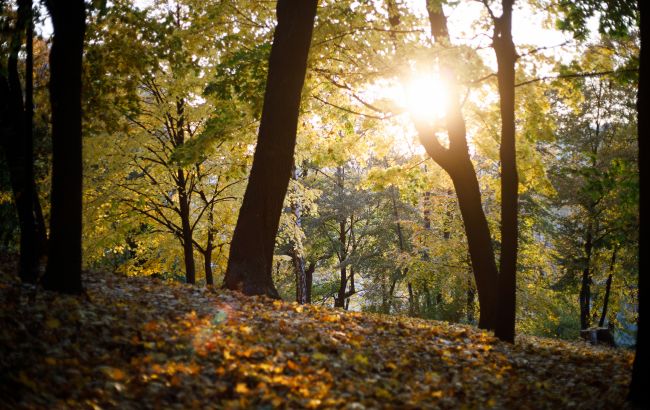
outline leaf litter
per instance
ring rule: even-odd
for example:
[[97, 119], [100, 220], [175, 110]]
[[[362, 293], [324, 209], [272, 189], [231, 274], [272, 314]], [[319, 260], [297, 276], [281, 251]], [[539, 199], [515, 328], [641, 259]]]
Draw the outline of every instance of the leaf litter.
[[58, 295], [21, 284], [8, 272], [0, 272], [0, 400], [3, 408], [157, 409], [161, 408], [292, 409], [342, 408], [347, 409], [495, 408], [500, 409], [575, 408], [622, 408], [630, 379], [633, 356], [629, 351], [591, 346], [585, 343], [521, 336], [513, 346], [500, 342], [490, 334], [469, 326], [404, 317], [344, 311], [272, 300], [265, 297], [246, 297], [236, 293], [143, 278], [92, 272], [84, 273], [85, 297]]

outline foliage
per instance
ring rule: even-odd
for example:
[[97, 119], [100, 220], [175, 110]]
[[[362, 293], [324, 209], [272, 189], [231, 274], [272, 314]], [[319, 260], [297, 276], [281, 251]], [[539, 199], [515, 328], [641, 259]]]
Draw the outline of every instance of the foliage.
[[594, 407], [617, 408], [623, 404], [629, 380], [631, 353], [534, 337], [520, 337], [515, 345], [505, 344], [471, 327], [395, 316], [359, 313], [286, 303], [261, 297], [247, 298], [238, 294], [143, 278], [132, 278], [95, 272], [84, 275], [88, 297], [60, 296], [19, 285], [3, 267], [0, 285], [0, 303], [7, 308], [0, 311], [0, 381], [0, 397], [5, 406], [20, 408], [47, 406], [74, 408], [103, 407], [139, 407], [144, 403], [159, 407], [280, 408], [393, 408], [526, 407], [543, 408]]

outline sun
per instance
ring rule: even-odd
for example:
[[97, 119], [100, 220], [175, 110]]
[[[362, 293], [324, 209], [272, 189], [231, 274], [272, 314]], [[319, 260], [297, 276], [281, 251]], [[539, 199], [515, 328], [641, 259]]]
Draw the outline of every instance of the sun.
[[434, 73], [427, 73], [413, 76], [404, 86], [404, 99], [403, 104], [408, 112], [414, 120], [419, 122], [434, 123], [439, 121], [447, 115], [448, 97], [447, 87], [438, 75]]

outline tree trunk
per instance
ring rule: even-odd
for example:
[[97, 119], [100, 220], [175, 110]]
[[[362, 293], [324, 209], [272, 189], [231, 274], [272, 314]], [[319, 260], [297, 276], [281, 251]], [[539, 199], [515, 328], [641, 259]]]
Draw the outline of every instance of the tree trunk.
[[209, 226], [207, 237], [207, 242], [205, 252], [203, 255], [204, 259], [204, 270], [206, 282], [206, 286], [214, 286], [214, 281], [212, 267], [212, 252], [214, 248], [214, 243], [213, 245], [214, 237], [214, 233], [212, 228], [213, 220], [212, 215], [212, 211], [210, 211], [209, 220], [210, 228]]
[[468, 156], [457, 162], [457, 167], [449, 172], [455, 188], [467, 238], [471, 264], [477, 288], [480, 312], [479, 319], [479, 327], [485, 329], [494, 329], [496, 320], [497, 292], [497, 281], [498, 273], [495, 261], [493, 247], [488, 224], [482, 205], [480, 190], [474, 168]]
[[47, 248], [47, 234], [41, 206], [36, 186], [34, 174], [33, 123], [34, 112], [33, 91], [33, 45], [34, 21], [32, 0], [24, 0], [27, 4], [26, 7], [29, 11], [27, 22], [26, 35], [26, 40], [25, 81], [25, 152], [26, 178], [28, 185], [26, 193], [33, 198], [32, 203], [34, 231], [36, 266], [38, 268], [39, 263], [45, 256]]
[[631, 403], [639, 408], [650, 408], [650, 401], [646, 381], [649, 376], [648, 349], [643, 347], [647, 342], [647, 330], [645, 326], [647, 322], [647, 286], [648, 235], [646, 215], [643, 210], [647, 209], [648, 177], [647, 167], [648, 153], [648, 131], [650, 127], [650, 113], [648, 109], [649, 95], [648, 78], [643, 72], [647, 73], [650, 63], [648, 59], [648, 18], [648, 1], [638, 0], [638, 7], [640, 14], [640, 53], [639, 86], [637, 104], [638, 116], [639, 174], [640, 194], [639, 212], [640, 216], [639, 233], [639, 264], [638, 289], [639, 297], [636, 349], [636, 353], [632, 373], [632, 377], [628, 399]]
[[514, 0], [502, 0], [502, 16], [494, 21], [495, 28], [493, 42], [498, 68], [497, 78], [500, 99], [501, 129], [500, 157], [501, 163], [501, 247], [498, 283], [498, 310], [495, 334], [501, 340], [513, 343], [515, 334], [517, 254], [518, 248], [518, 177], [516, 161], [515, 124], [515, 64], [517, 56], [512, 37], [512, 11]]
[[223, 286], [249, 295], [262, 294], [279, 299], [272, 277], [272, 260], [280, 216], [289, 181], [295, 146], [299, 109], [317, 5], [317, 0], [279, 0], [277, 4], [277, 23], [270, 55], [267, 83], [257, 143], [251, 172], [231, 244], [228, 265]]
[[607, 314], [612, 282], [613, 278], [613, 273], [616, 261], [617, 252], [618, 248], [616, 246], [612, 252], [612, 256], [610, 262], [608, 278], [607, 278], [604, 297], [602, 310], [598, 326], [601, 328], [604, 327], [604, 324]]
[[[17, 19], [9, 43], [9, 53], [6, 70], [7, 76], [0, 74], [0, 97], [2, 101], [0, 120], [2, 131], [1, 144], [5, 152], [13, 195], [17, 211], [20, 230], [20, 254], [19, 275], [22, 281], [28, 283], [36, 283], [38, 263], [43, 247], [39, 247], [39, 238], [31, 199], [35, 194], [35, 185], [33, 173], [33, 145], [30, 113], [33, 112], [32, 93], [32, 52], [30, 47], [32, 39], [31, 0], [22, 0], [18, 2]], [[23, 34], [27, 32], [25, 87], [25, 101], [23, 105], [23, 95], [18, 68], [18, 56], [22, 44]]]
[[345, 298], [347, 283], [347, 268], [346, 266], [347, 260], [346, 243], [347, 245], [346, 224], [344, 220], [339, 222], [339, 241], [340, 249], [339, 253], [340, 271], [340, 282], [338, 291], [337, 295], [335, 299], [334, 307], [345, 307]]
[[182, 242], [184, 253], [185, 273], [186, 283], [194, 284], [196, 275], [195, 263], [193, 251], [193, 232], [191, 227], [190, 214], [190, 199], [186, 190], [186, 180], [184, 172], [182, 169], [177, 169], [177, 187], [179, 195], [179, 204], [182, 232]]
[[306, 273], [306, 302], [304, 303], [311, 304], [312, 302], [312, 292], [313, 274], [315, 270], [315, 263], [311, 262], [306, 270], [305, 275]]
[[415, 300], [415, 297], [412, 285], [413, 284], [409, 281], [407, 284], [408, 295], [409, 309], [409, 316], [413, 317], [417, 315], [417, 308]]
[[[302, 244], [299, 238], [294, 238], [291, 244], [292, 249], [290, 250], [294, 269], [296, 289], [296, 303], [303, 304], [307, 303], [307, 283], [304, 257], [302, 253]], [[302, 218], [300, 201], [297, 199], [290, 204], [291, 210], [295, 219], [295, 224], [299, 231], [302, 229]], [[297, 183], [298, 179], [297, 170], [295, 163], [292, 168], [292, 179]]]
[[[478, 293], [480, 310], [479, 327], [485, 329], [494, 329], [496, 322], [498, 269], [497, 271], [489, 228], [482, 206], [481, 194], [475, 170], [470, 158], [466, 135], [465, 122], [462, 113], [458, 94], [454, 67], [447, 65], [442, 68], [447, 75], [450, 86], [449, 106], [446, 121], [446, 126], [449, 139], [449, 148], [442, 147], [434, 132], [422, 124], [415, 123], [422, 143], [430, 157], [440, 165], [449, 175], [454, 185], [465, 228], [472, 267]], [[437, 43], [450, 44], [446, 20], [440, 3], [430, 0], [426, 0], [432, 35]]]
[[592, 224], [590, 223], [587, 229], [586, 239], [584, 247], [585, 253], [583, 272], [582, 273], [581, 286], [579, 298], [580, 310], [580, 316], [581, 330], [585, 330], [589, 328], [590, 324], [590, 314], [591, 292], [590, 286], [591, 284], [591, 268], [590, 270], [593, 244], [592, 243]]
[[476, 291], [471, 278], [468, 276], [467, 283], [467, 289], [466, 293], [467, 297], [466, 302], [467, 315], [467, 319], [468, 323], [474, 323], [475, 319], [474, 305], [475, 303], [475, 295]]
[[85, 32], [85, 4], [83, 0], [45, 0], [52, 19], [54, 34], [50, 55], [50, 98], [52, 109], [52, 181], [49, 256], [47, 267], [43, 282], [45, 288], [66, 293], [79, 294], [82, 290], [81, 276], [82, 190], [82, 139], [81, 116], [81, 76], [84, 36]]

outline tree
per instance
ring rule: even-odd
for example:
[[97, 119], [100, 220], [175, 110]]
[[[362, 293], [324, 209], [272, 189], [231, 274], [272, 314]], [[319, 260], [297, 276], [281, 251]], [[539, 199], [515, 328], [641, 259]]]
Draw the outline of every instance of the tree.
[[[37, 270], [39, 262], [45, 251], [46, 235], [34, 178], [33, 127], [33, 27], [32, 4], [30, 0], [20, 0], [18, 4], [14, 26], [8, 39], [9, 54], [7, 60], [7, 65], [0, 70], [0, 91], [3, 104], [1, 109], [0, 120], [3, 131], [2, 145], [6, 154], [15, 205], [17, 210], [20, 229], [20, 260], [19, 275], [24, 282], [35, 283], [37, 279]], [[25, 80], [24, 101], [18, 66], [19, 56], [24, 32], [26, 43]]]
[[[479, 327], [486, 329], [495, 329], [497, 321], [496, 317], [498, 274], [489, 226], [482, 207], [481, 193], [475, 170], [470, 157], [466, 134], [466, 127], [461, 108], [453, 63], [448, 60], [443, 69], [450, 86], [449, 106], [445, 125], [449, 140], [449, 148], [443, 146], [433, 130], [416, 117], [416, 125], [422, 143], [430, 157], [448, 173], [453, 182], [464, 223], [472, 266], [478, 292], [480, 310]], [[447, 46], [451, 45], [448, 32], [447, 23], [441, 4], [428, 0], [427, 8], [432, 35], [437, 42]]]
[[[642, 277], [648, 273], [648, 256], [647, 221], [640, 215], [639, 238], [639, 274], [638, 281], [639, 299], [636, 351], [628, 400], [635, 405], [642, 408], [650, 406], [650, 399], [645, 383], [650, 367], [647, 348], [642, 348], [647, 342], [647, 322], [642, 324], [642, 320], [647, 321], [647, 294], [647, 277]], [[649, 179], [647, 165], [644, 161], [648, 160], [648, 131], [650, 127], [650, 114], [649, 105], [650, 89], [648, 85], [647, 69], [650, 65], [649, 55], [647, 50], [649, 33], [648, 26], [648, 2], [638, 0], [638, 7], [640, 18], [640, 36], [641, 40], [638, 95], [637, 100], [638, 122], [639, 168], [640, 190], [640, 199], [639, 206], [640, 214], [644, 211], [643, 204], [647, 205], [648, 183]]]
[[82, 184], [81, 77], [85, 24], [85, 4], [83, 0], [47, 0], [46, 4], [52, 18], [54, 33], [50, 58], [50, 98], [52, 109], [52, 181], [49, 256], [43, 283], [45, 288], [66, 293], [77, 294], [82, 291], [81, 270], [82, 257], [81, 252]]
[[[231, 54], [236, 54], [242, 49], [236, 45], [229, 47], [204, 37], [204, 32], [212, 32], [219, 36], [230, 29], [217, 24], [224, 14], [222, 6], [187, 0], [180, 2], [156, 4], [135, 10], [130, 1], [116, 1], [99, 17], [90, 19], [85, 70], [87, 115], [84, 126], [90, 134], [84, 141], [89, 158], [85, 183], [86, 216], [95, 223], [85, 228], [87, 260], [93, 263], [117, 262], [119, 271], [131, 274], [155, 274], [180, 278], [179, 271], [183, 271], [186, 284], [202, 280], [195, 261], [196, 252], [202, 256], [206, 285], [214, 284], [213, 268], [222, 264], [222, 259], [213, 258], [213, 253], [222, 251], [227, 242], [239, 195], [238, 188], [247, 171], [247, 147], [255, 121], [247, 113], [247, 103], [228, 93], [223, 83], [234, 79], [224, 73], [230, 66]], [[245, 36], [238, 36], [230, 40], [235, 43]], [[94, 138], [93, 134], [104, 134], [104, 138]]]
[[272, 260], [279, 220], [290, 177], [295, 145], [300, 102], [317, 5], [317, 0], [279, 0], [277, 6], [277, 24], [269, 61], [269, 69], [258, 138], [251, 172], [231, 244], [228, 265], [224, 281], [224, 287], [250, 295], [263, 294], [273, 297], [279, 297], [272, 280]]
[[492, 18], [494, 27], [493, 44], [498, 66], [497, 76], [501, 119], [501, 139], [500, 144], [501, 178], [501, 247], [499, 263], [497, 318], [495, 324], [495, 335], [505, 341], [514, 342], [516, 305], [516, 283], [518, 240], [518, 192], [519, 182], [517, 170], [515, 139], [515, 66], [517, 55], [512, 36], [512, 12], [514, 0], [501, 0], [502, 15], [498, 17], [494, 15], [486, 0], [483, 0]]

